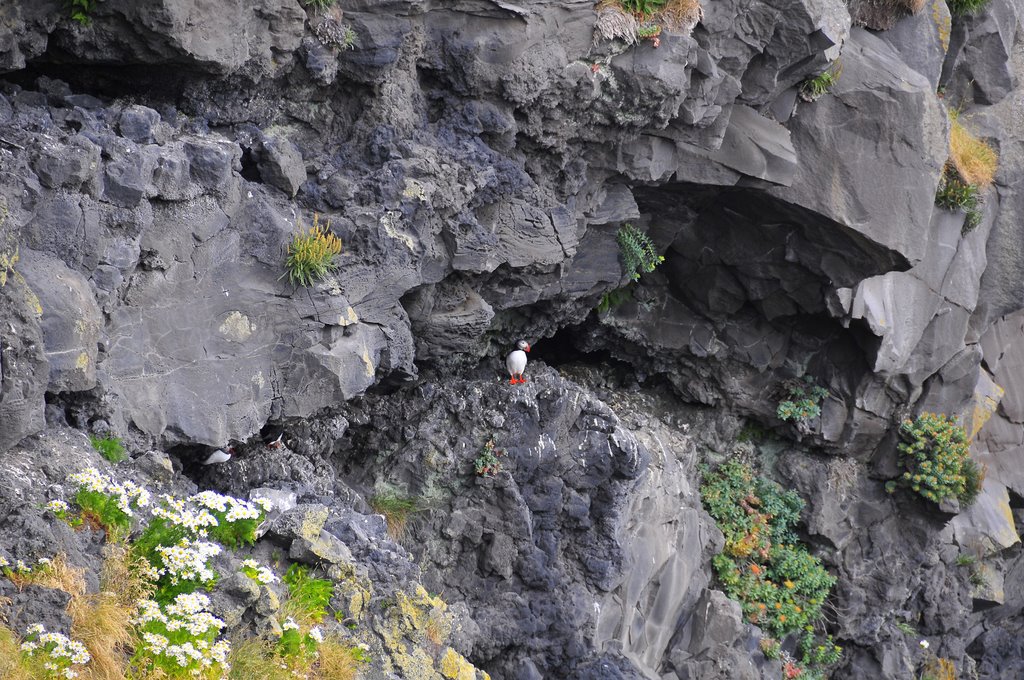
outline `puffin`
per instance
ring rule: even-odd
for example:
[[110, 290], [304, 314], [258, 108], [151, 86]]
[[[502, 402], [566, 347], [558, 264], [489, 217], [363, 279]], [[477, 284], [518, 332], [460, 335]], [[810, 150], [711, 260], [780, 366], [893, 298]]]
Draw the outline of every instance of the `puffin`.
[[201, 462], [202, 466], [223, 463], [231, 459], [233, 451], [232, 447], [228, 447], [228, 451], [221, 449], [214, 450], [206, 459]]
[[510, 376], [509, 385], [526, 383], [527, 379], [523, 376], [527, 363], [527, 357], [526, 353], [530, 351], [530, 344], [523, 340], [519, 340], [516, 344], [517, 349], [513, 351], [507, 356], [505, 364]]

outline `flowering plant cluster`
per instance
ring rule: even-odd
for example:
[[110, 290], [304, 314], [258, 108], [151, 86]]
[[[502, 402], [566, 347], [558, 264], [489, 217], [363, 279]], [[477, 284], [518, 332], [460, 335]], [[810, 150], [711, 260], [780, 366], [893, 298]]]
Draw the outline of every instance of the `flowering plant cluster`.
[[240, 572], [255, 580], [260, 584], [267, 585], [277, 582], [279, 579], [270, 568], [259, 564], [256, 560], [251, 558], [243, 561], [241, 567]]
[[74, 666], [83, 666], [89, 662], [91, 658], [89, 653], [82, 643], [72, 640], [60, 633], [47, 632], [42, 624], [35, 624], [27, 628], [25, 641], [21, 644], [21, 651], [30, 657], [41, 657], [43, 667], [51, 678], [76, 678], [79, 673]]
[[904, 471], [897, 480], [887, 483], [886, 487], [889, 492], [893, 492], [897, 485], [906, 486], [931, 501], [938, 503], [949, 498], [955, 498], [965, 505], [972, 503], [979, 493], [983, 479], [982, 470], [969, 456], [969, 442], [964, 428], [953, 419], [941, 414], [923, 413], [914, 420], [904, 420], [899, 431], [903, 441], [898, 444], [899, 461]]
[[802, 663], [806, 666], [827, 665], [838, 660], [841, 651], [828, 636], [817, 644], [813, 631], [820, 618], [823, 604], [835, 580], [798, 540], [793, 531], [804, 503], [796, 493], [783, 491], [777, 484], [754, 474], [748, 466], [730, 461], [713, 472], [706, 472], [701, 494], [705, 507], [725, 536], [725, 550], [713, 558], [712, 563], [727, 595], [741, 603], [743, 613], [749, 621], [760, 626], [771, 636], [780, 638], [804, 630]]
[[72, 474], [69, 479], [79, 486], [75, 499], [83, 514], [110, 531], [127, 533], [130, 529], [136, 512], [150, 505], [151, 497], [147, 490], [129, 481], [117, 484], [94, 468], [88, 468], [80, 473]]
[[207, 677], [214, 673], [222, 673], [228, 671], [227, 657], [231, 647], [226, 640], [217, 640], [218, 636], [226, 624], [209, 612], [210, 599], [202, 593], [178, 594], [172, 603], [163, 605], [153, 600], [144, 600], [140, 602], [136, 621], [143, 643], [136, 653], [136, 660], [150, 670], [159, 669], [171, 677], [194, 676]]
[[[131, 543], [131, 551], [143, 559], [143, 575], [156, 585], [151, 598], [141, 602], [135, 624], [143, 642], [136, 650], [132, 663], [136, 668], [161, 671], [169, 677], [220, 677], [227, 669], [228, 641], [217, 639], [226, 624], [209, 613], [209, 597], [197, 591], [212, 588], [218, 577], [209, 562], [223, 551], [222, 545], [231, 548], [255, 542], [257, 528], [270, 508], [266, 500], [253, 503], [207, 491], [182, 499], [167, 495], [153, 499], [145, 489], [130, 482], [116, 483], [92, 468], [70, 477], [79, 487], [75, 501], [86, 519], [126, 537], [135, 521], [143, 526]], [[72, 514], [70, 506], [62, 501], [52, 501], [46, 509], [66, 521]], [[256, 577], [273, 578], [273, 573], [256, 567]]]

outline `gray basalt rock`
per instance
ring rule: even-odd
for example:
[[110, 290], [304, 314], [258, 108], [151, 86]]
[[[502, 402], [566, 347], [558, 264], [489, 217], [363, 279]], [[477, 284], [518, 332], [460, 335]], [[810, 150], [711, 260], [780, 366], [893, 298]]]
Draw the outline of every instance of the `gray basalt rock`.
[[47, 389], [52, 392], [89, 390], [96, 386], [97, 349], [102, 323], [100, 312], [88, 283], [80, 274], [68, 268], [59, 259], [24, 250], [19, 268], [36, 297], [41, 311], [41, 326], [46, 358], [49, 365], [49, 379]]
[[[922, 259], [925, 242], [917, 236], [926, 231], [933, 208], [933, 197], [946, 156], [946, 117], [927, 78], [912, 70], [888, 44], [863, 29], [854, 29], [842, 55], [843, 70], [830, 95], [802, 106], [789, 124], [800, 165], [791, 187], [769, 190], [781, 199], [801, 205], [856, 230], [873, 241], [892, 248], [913, 263]], [[871, 110], [871, 117], [858, 114], [860, 110]]]
[[268, 137], [261, 141], [258, 166], [260, 174], [263, 181], [282, 190], [290, 197], [294, 197], [299, 188], [306, 178], [306, 171], [301, 154], [296, 146], [285, 137]]

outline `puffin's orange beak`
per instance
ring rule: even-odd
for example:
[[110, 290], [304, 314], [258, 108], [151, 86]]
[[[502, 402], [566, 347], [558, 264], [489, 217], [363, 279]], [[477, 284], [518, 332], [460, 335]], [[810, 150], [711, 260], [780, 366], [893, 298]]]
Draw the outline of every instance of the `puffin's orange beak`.
[[526, 352], [530, 352], [531, 347], [530, 346], [527, 342], [525, 349]]

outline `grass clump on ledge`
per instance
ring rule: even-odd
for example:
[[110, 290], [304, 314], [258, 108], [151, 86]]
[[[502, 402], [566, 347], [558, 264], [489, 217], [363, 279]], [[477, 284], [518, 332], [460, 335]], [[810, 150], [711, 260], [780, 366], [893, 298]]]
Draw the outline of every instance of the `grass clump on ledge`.
[[603, 0], [595, 7], [598, 17], [595, 27], [595, 40], [599, 36], [605, 40], [621, 40], [628, 45], [633, 45], [644, 39], [650, 39], [655, 47], [659, 47], [662, 30], [666, 30], [689, 34], [697, 23], [703, 18], [703, 8], [698, 0]]
[[843, 68], [837, 59], [824, 71], [815, 77], [809, 78], [800, 85], [799, 92], [802, 99], [809, 102], [815, 101], [822, 96], [832, 88], [838, 80]]
[[990, 0], [946, 0], [946, 3], [952, 15], [957, 16], [965, 16], [975, 14], [985, 7]]
[[106, 437], [101, 437], [94, 435], [90, 435], [90, 442], [94, 449], [100, 453], [103, 458], [112, 463], [118, 463], [122, 461], [126, 458], [126, 450], [119, 438], [110, 436]]
[[992, 185], [998, 166], [998, 154], [991, 146], [968, 131], [959, 119], [959, 114], [954, 111], [950, 113], [950, 156], [944, 167], [935, 199], [936, 205], [950, 211], [962, 210], [966, 216], [962, 231], [965, 235], [980, 223], [982, 216], [980, 208], [983, 191]]
[[969, 443], [964, 428], [953, 419], [941, 414], [923, 413], [914, 420], [907, 419], [900, 425], [899, 432], [902, 441], [898, 444], [899, 462], [904, 471], [898, 478], [885, 484], [888, 492], [893, 493], [898, 485], [907, 487], [936, 504], [948, 499], [956, 499], [964, 506], [972, 504], [980, 491], [984, 477], [982, 469], [969, 457]]
[[315, 10], [316, 11], [323, 11], [334, 5], [335, 0], [302, 0], [302, 4]]
[[386, 521], [388, 534], [396, 540], [401, 540], [405, 536], [410, 515], [419, 509], [417, 502], [414, 498], [403, 496], [390, 492], [376, 494], [367, 501], [375, 513], [383, 515]]
[[[704, 506], [725, 536], [725, 550], [713, 558], [712, 564], [726, 594], [740, 603], [745, 618], [762, 629], [767, 636], [762, 648], [786, 656], [783, 663], [798, 673], [810, 671], [807, 677], [837, 662], [842, 651], [829, 636], [817, 636], [814, 631], [822, 624], [822, 606], [836, 580], [800, 542], [794, 530], [804, 503], [795, 492], [782, 490], [776, 483], [754, 474], [750, 467], [736, 462], [728, 462], [713, 471], [705, 471], [700, 491]], [[799, 660], [779, 650], [778, 641], [791, 634], [799, 635]]]
[[338, 268], [336, 260], [342, 249], [341, 240], [330, 232], [330, 221], [325, 226], [319, 224], [319, 214], [314, 214], [313, 224], [307, 232], [295, 234], [287, 249], [285, 265], [287, 270], [286, 275], [293, 285], [311, 286], [316, 282], [325, 278]]

